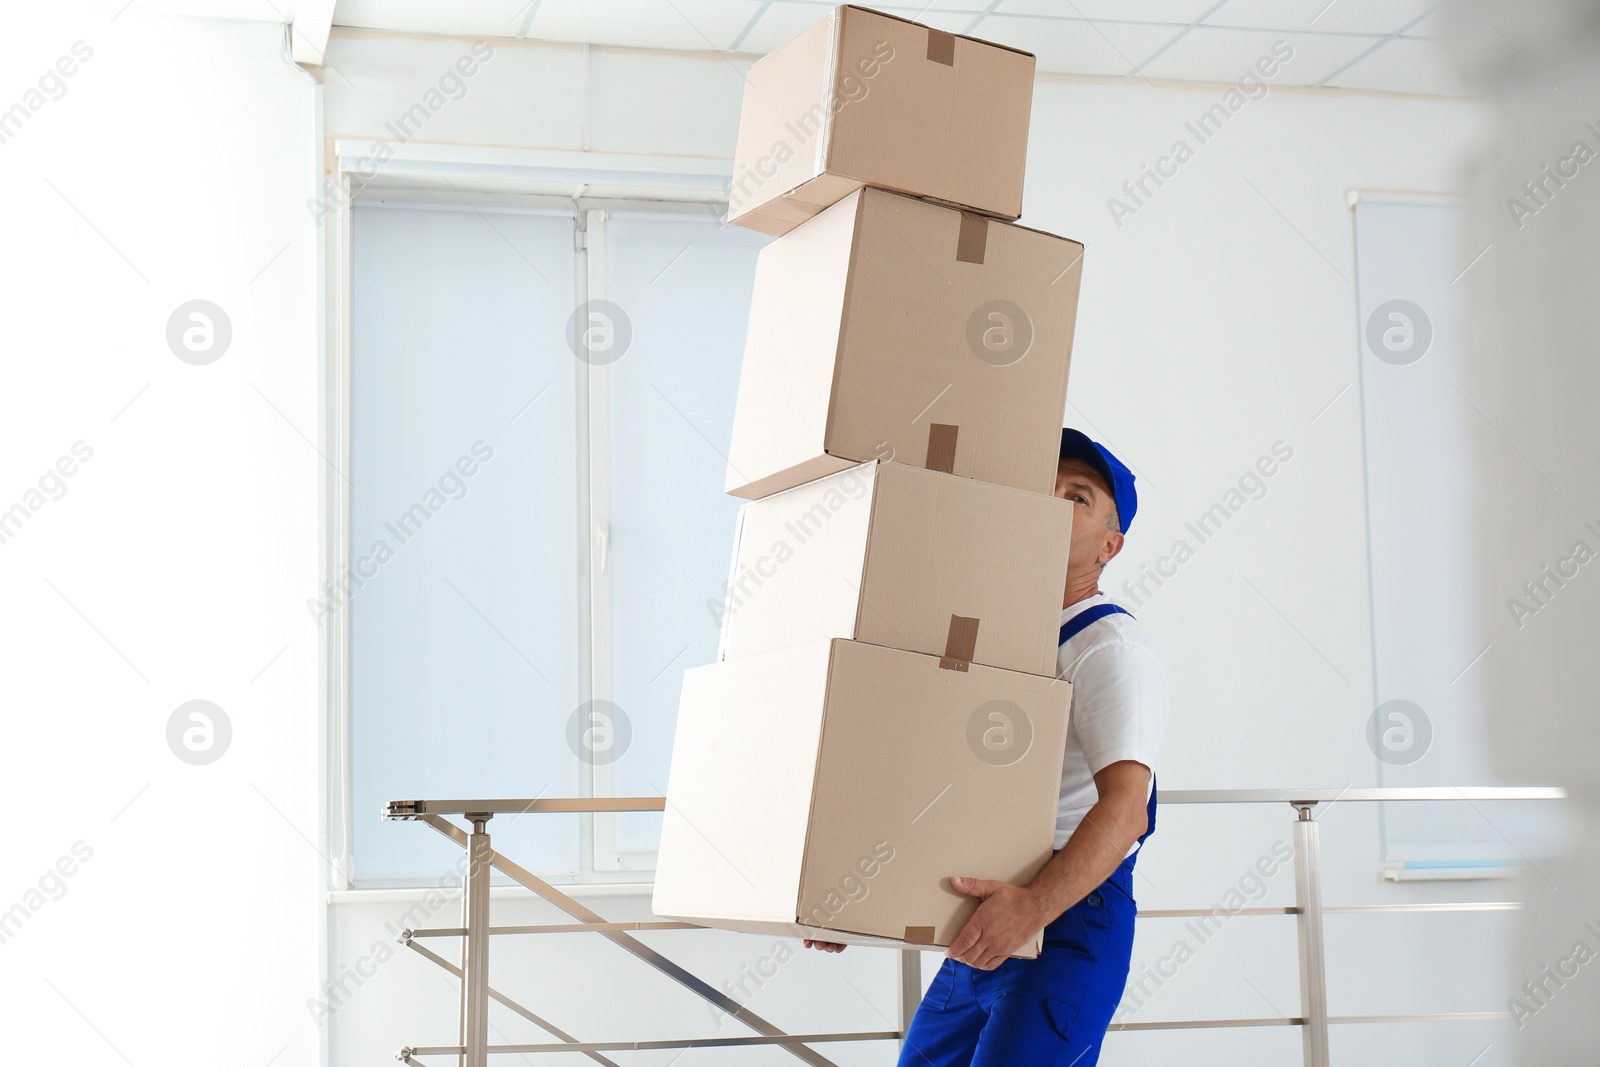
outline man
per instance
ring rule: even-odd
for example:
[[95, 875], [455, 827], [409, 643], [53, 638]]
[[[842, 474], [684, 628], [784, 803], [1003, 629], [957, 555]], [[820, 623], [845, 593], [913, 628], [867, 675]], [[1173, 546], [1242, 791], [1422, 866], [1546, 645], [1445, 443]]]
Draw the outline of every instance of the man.
[[[1139, 847], [1154, 828], [1156, 802], [1154, 767], [1168, 712], [1168, 689], [1161, 665], [1134, 617], [1102, 594], [1097, 583], [1104, 566], [1120, 552], [1137, 506], [1133, 474], [1111, 452], [1074, 429], [1063, 429], [1055, 495], [1075, 505], [1057, 670], [1073, 687], [1053, 857], [1026, 887], [956, 875], [951, 886], [982, 901], [954, 943], [914, 1017], [900, 1060], [901, 1067], [1008, 1067], [1041, 1065], [1092, 1067], [1129, 973], [1135, 911], [1131, 876]], [[1035, 960], [1010, 959], [1043, 928], [1044, 950]], [[841, 952], [842, 945], [809, 941], [806, 946]]]

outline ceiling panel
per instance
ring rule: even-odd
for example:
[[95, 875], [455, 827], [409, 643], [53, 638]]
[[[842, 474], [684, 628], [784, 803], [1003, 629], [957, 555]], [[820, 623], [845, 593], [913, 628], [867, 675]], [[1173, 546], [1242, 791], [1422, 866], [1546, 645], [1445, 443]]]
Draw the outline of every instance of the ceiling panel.
[[1127, 21], [1184, 25], [1192, 22], [1217, 5], [1218, 0], [1001, 0], [997, 11], [1007, 13], [1082, 19]]
[[1279, 70], [1270, 80], [1271, 84], [1311, 85], [1374, 46], [1376, 38], [1338, 35], [1312, 35], [1262, 31], [1201, 27], [1194, 28], [1143, 67], [1143, 73], [1152, 78], [1195, 80], [1237, 81], [1264, 56], [1270, 57], [1275, 43], [1283, 40], [1293, 49], [1293, 56], [1280, 64]]
[[1208, 25], [1338, 33], [1387, 35], [1418, 19], [1437, 6], [1438, 0], [1228, 0], [1217, 12], [1205, 20]]
[[[1291, 42], [1296, 54], [1273, 80], [1279, 84], [1316, 85], [1377, 45], [1378, 49], [1329, 82], [1333, 86], [1413, 92], [1459, 92], [1435, 49], [1422, 39], [1438, 33], [1431, 0], [1000, 0], [945, 0], [900, 0], [881, 9], [947, 30], [987, 38], [1036, 53], [1041, 71], [1102, 76], [1128, 75], [1132, 66], [1151, 79], [1234, 82], [1280, 38]], [[732, 51], [760, 55], [777, 47], [827, 15], [833, 0], [456, 0], [338, 0], [335, 24], [422, 33], [507, 36], [667, 49]], [[293, 0], [134, 0], [138, 5], [161, 11], [203, 7], [237, 17], [288, 6]], [[1405, 37], [1384, 39], [1409, 24]]]
[[746, 0], [638, 0], [631, 2], [600, 3], [595, 0], [542, 0], [523, 36], [538, 39], [641, 46], [682, 50], [726, 50], [740, 34], [758, 8]]
[[129, 6], [132, 11], [151, 14], [185, 16], [255, 21], [285, 22], [293, 19], [295, 0], [134, 0]]
[[979, 28], [978, 36], [1032, 52], [1038, 57], [1038, 71], [1092, 75], [1126, 75], [1144, 58], [1172, 39], [1178, 29], [1159, 25], [1055, 20], [996, 15], [989, 18]]
[[474, 0], [457, 4], [441, 5], [429, 0], [338, 0], [333, 23], [342, 26], [394, 30], [406, 32], [477, 36], [516, 36], [531, 7], [530, 0]]
[[334, 21], [339, 25], [446, 34], [503, 36], [687, 50], [727, 49], [759, 7], [750, 0], [622, 0], [603, 4], [590, 0], [467, 0], [443, 5], [433, 0], [339, 0]]
[[[756, 0], [733, 0], [745, 5], [747, 11], [761, 11], [761, 17], [740, 45], [740, 50], [764, 53], [784, 43], [826, 16], [836, 4], [814, 0], [772, 0], [768, 4]], [[946, 0], [929, 7], [920, 3], [910, 6], [871, 4], [875, 9], [950, 32], [968, 34], [982, 38], [998, 38], [990, 32], [994, 22], [983, 18], [982, 10], [974, 8], [973, 0]], [[976, 30], [971, 29], [975, 22], [979, 24]]]
[[768, 5], [739, 47], [743, 51], [765, 54], [798, 35], [826, 14], [826, 9], [819, 10], [817, 5], [778, 1]]
[[1434, 39], [1442, 39], [1444, 35], [1444, 15], [1436, 8], [1419, 21], [1413, 24], [1404, 31], [1404, 36]]
[[1333, 87], [1405, 93], [1444, 93], [1459, 95], [1462, 91], [1449, 60], [1448, 52], [1441, 41], [1404, 37], [1389, 41], [1376, 51], [1325, 83]]
[[[737, 7], [748, 16], [760, 12], [760, 19], [745, 43], [749, 51], [767, 51], [825, 17], [838, 4], [833, 0], [722, 0]], [[988, 0], [904, 0], [899, 3], [867, 3], [863, 5], [894, 15], [957, 33], [972, 33], [973, 23], [982, 21]], [[774, 43], [759, 47], [754, 42], [769, 39]]]

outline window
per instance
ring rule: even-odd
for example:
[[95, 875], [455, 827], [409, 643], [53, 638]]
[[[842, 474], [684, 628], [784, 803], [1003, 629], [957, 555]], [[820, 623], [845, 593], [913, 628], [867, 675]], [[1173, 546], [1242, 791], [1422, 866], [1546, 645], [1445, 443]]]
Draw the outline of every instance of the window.
[[[660, 794], [666, 780], [681, 671], [714, 658], [717, 632], [713, 610], [726, 577], [736, 503], [721, 490], [755, 256], [766, 237], [718, 224], [711, 212], [616, 201], [605, 207], [495, 207], [367, 200], [353, 212], [350, 421], [349, 769], [355, 883], [364, 887], [429, 882], [460, 853], [438, 836], [377, 818], [389, 799]], [[552, 877], [650, 869], [659, 815], [567, 816], [498, 817], [489, 826], [499, 848]]]
[[[1474, 598], [1481, 594], [1471, 526], [1475, 441], [1499, 448], [1502, 440], [1482, 409], [1488, 398], [1469, 396], [1461, 390], [1461, 311], [1455, 284], [1475, 252], [1460, 247], [1461, 206], [1448, 198], [1362, 192], [1355, 209], [1361, 398], [1365, 449], [1373, 624], [1375, 690], [1368, 742], [1377, 758], [1377, 785], [1388, 787], [1496, 784], [1486, 746], [1485, 694], [1480, 667], [1498, 636], [1485, 629]], [[1559, 814], [1545, 805], [1485, 802], [1472, 804], [1395, 802], [1381, 806], [1384, 859], [1395, 877], [1428, 877], [1516, 867], [1529, 855], [1553, 854], [1560, 834]], [[1541, 477], [1531, 469], [1512, 467], [1518, 477]], [[1505, 445], [1510, 464], [1524, 463]]]

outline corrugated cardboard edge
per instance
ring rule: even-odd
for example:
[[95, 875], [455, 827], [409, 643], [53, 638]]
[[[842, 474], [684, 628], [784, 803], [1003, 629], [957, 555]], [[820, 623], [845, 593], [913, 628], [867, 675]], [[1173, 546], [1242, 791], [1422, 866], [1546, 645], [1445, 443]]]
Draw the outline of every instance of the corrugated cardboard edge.
[[[847, 7], [842, 5], [829, 13], [828, 18], [832, 21], [826, 65], [826, 85], [831, 99], [838, 99], [841, 78], [840, 59]], [[822, 123], [821, 136], [818, 136], [813, 168], [813, 179], [827, 171], [827, 161], [832, 145], [836, 114], [830, 113]], [[782, 197], [788, 197], [807, 182], [783, 193]]]
[[872, 479], [872, 498], [869, 504], [868, 523], [861, 559], [862, 564], [856, 587], [858, 591], [856, 616], [853, 621], [852, 634], [860, 634], [868, 604], [868, 573], [873, 557], [874, 535], [877, 524], [878, 508], [882, 498], [882, 479], [886, 474], [884, 462], [878, 460], [871, 460], [861, 466], [873, 465], [874, 469]]
[[[1031, 121], [1033, 94], [1029, 93], [1027, 103], [1027, 113], [1024, 117], [1022, 145], [1023, 156], [1025, 161], [1031, 134]], [[1018, 200], [1019, 218], [1022, 200], [1026, 190], [1027, 167], [1024, 161], [1021, 177], [1021, 186], [1018, 191]], [[1037, 57], [1032, 57], [1034, 61], [1034, 69], [1030, 81], [1037, 85]]]
[[845, 639], [834, 638], [829, 641], [828, 667], [823, 686], [823, 706], [812, 773], [812, 791], [807, 810], [807, 826], [800, 859], [800, 876], [796, 882], [796, 896], [793, 907], [796, 924], [813, 925], [806, 922], [800, 908], [807, 888], [809, 858], [813, 832], [816, 821], [816, 785], [821, 773], [821, 761], [825, 748], [828, 725], [828, 711], [831, 701], [839, 648]]
[[822, 442], [823, 451], [827, 452], [832, 442], [842, 370], [842, 352], [845, 327], [850, 320], [855, 294], [854, 280], [869, 187], [863, 187], [848, 195], [840, 204], [854, 197], [854, 213], [847, 264], [833, 358], [833, 374], [829, 397], [827, 416], [823, 427]]
[[737, 572], [746, 520], [746, 505], [740, 505], [735, 520], [735, 529], [730, 557], [728, 578], [723, 600], [723, 614], [719, 631], [718, 647], [715, 662], [724, 662], [727, 658], [727, 650], [729, 639], [729, 622], [732, 612], [728, 607], [737, 579]]
[[[1021, 216], [1008, 216], [931, 196], [920, 195], [892, 186], [869, 184], [863, 181], [861, 192], [876, 191], [898, 196], [949, 210], [981, 217], [993, 222], [998, 222], [1015, 229], [1033, 233], [1078, 246], [1081, 260], [1085, 247], [1084, 243], [1075, 239], [1034, 227], [1027, 226], [1015, 220]], [[834, 172], [853, 181], [862, 181], [853, 175]]]
[[[1077, 256], [1061, 274], [1063, 277], [1076, 267], [1078, 284], [1073, 296], [1073, 311], [1070, 334], [1065, 338], [1067, 359], [1061, 365], [1059, 379], [1055, 384], [1063, 399], [1062, 410], [1062, 422], [1066, 417], [1067, 390], [1070, 374], [1071, 360], [1075, 343], [1076, 327], [1081, 309], [1081, 293], [1082, 267], [1087, 248], [1081, 242], [1071, 242], [1079, 245]], [[832, 405], [830, 399], [830, 413]]]
[[748, 501], [754, 501], [848, 469], [861, 461], [842, 459], [820, 450], [818, 455], [808, 460], [790, 466], [766, 476], [725, 491], [728, 495]]

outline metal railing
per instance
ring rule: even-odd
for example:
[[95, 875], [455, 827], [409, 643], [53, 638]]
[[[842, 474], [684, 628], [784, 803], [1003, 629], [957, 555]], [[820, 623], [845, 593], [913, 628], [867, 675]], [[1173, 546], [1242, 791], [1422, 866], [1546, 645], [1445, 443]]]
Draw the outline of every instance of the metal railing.
[[[920, 949], [899, 950], [899, 1029], [892, 1031], [789, 1034], [632, 936], [637, 931], [702, 929], [694, 924], [678, 922], [612, 922], [493, 849], [485, 826], [496, 814], [664, 811], [664, 797], [392, 801], [385, 807], [384, 819], [423, 822], [467, 850], [462, 927], [402, 930], [400, 942], [461, 980], [457, 1044], [400, 1048], [396, 1055], [402, 1062], [424, 1066], [421, 1056], [450, 1056], [466, 1067], [486, 1067], [490, 1053], [581, 1053], [594, 1062], [619, 1067], [607, 1052], [763, 1045], [779, 1046], [806, 1063], [831, 1067], [833, 1062], [808, 1046], [843, 1041], [904, 1040], [922, 993]], [[492, 936], [573, 932], [596, 932], [755, 1032], [753, 1036], [635, 1041], [582, 1041], [489, 985], [489, 945]], [[1320, 826], [1312, 814], [1317, 807], [1337, 802], [1554, 800], [1565, 798], [1564, 790], [1549, 788], [1452, 787], [1446, 788], [1392, 788], [1205, 790], [1163, 790], [1160, 804], [1288, 804], [1293, 810], [1294, 906], [1232, 909], [1230, 915], [1295, 915], [1301, 1012], [1297, 1017], [1215, 1019], [1112, 1023], [1110, 1031], [1277, 1026], [1300, 1026], [1304, 1067], [1329, 1067], [1328, 1031], [1330, 1024], [1509, 1019], [1504, 1011], [1329, 1017], [1322, 916], [1332, 913], [1506, 911], [1521, 907], [1508, 901], [1326, 906], [1322, 901]], [[495, 927], [490, 924], [490, 876], [497, 869], [575, 919], [574, 923]], [[491, 1045], [488, 1040], [488, 1004], [500, 1003], [553, 1036], [553, 1042]], [[461, 967], [418, 943], [419, 938], [464, 938]], [[1140, 910], [1140, 919], [1212, 916], [1217, 909]], [[459, 816], [472, 825], [470, 833], [445, 818]]]

